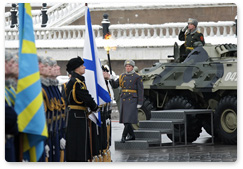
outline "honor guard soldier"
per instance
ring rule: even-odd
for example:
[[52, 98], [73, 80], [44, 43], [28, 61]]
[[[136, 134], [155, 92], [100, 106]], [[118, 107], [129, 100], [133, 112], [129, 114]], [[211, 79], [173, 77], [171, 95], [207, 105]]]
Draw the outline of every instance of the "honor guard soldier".
[[16, 162], [18, 158], [18, 146], [16, 146], [16, 142], [18, 142], [17, 138], [18, 134], [17, 115], [17, 114], [14, 109], [15, 97], [15, 90], [11, 85], [10, 81], [7, 81], [11, 78], [16, 77], [13, 75], [17, 75], [18, 68], [17, 70], [16, 68], [17, 64], [13, 64], [15, 63], [13, 62], [18, 60], [15, 60], [13, 55], [8, 52], [5, 52], [5, 160], [8, 162]]
[[[142, 77], [133, 70], [135, 63], [133, 60], [125, 60], [124, 64], [126, 71], [125, 73], [121, 74], [117, 80], [115, 81], [111, 78], [111, 83], [114, 88], [117, 88], [119, 85], [122, 89], [121, 93], [120, 106], [120, 123], [124, 123], [124, 130], [123, 130], [121, 142], [124, 143], [128, 140], [135, 140], [135, 136], [133, 130], [133, 128], [131, 124], [136, 124], [138, 121], [138, 108], [142, 108], [141, 107], [143, 103], [143, 86]], [[126, 139], [126, 138], [129, 132], [130, 138]]]
[[48, 138], [45, 142], [45, 153], [43, 158], [42, 156], [42, 161], [51, 162], [53, 161], [53, 145], [52, 140], [53, 132], [54, 114], [54, 102], [52, 96], [50, 87], [51, 85], [49, 79], [51, 71], [50, 72], [51, 68], [49, 63], [49, 59], [46, 57], [38, 56], [39, 64], [39, 69], [41, 82], [42, 88], [43, 98], [45, 111], [47, 124], [48, 130]]
[[68, 118], [67, 130], [66, 141], [66, 158], [68, 162], [87, 162], [91, 157], [92, 150], [90, 143], [90, 137], [88, 129], [88, 120], [87, 118], [89, 114], [89, 108], [92, 111], [98, 111], [98, 105], [97, 105], [87, 89], [84, 76], [82, 76], [85, 72], [84, 60], [77, 56], [77, 58], [73, 58], [68, 62], [67, 67], [67, 71], [72, 73], [71, 78], [67, 85], [68, 107], [69, 107]]
[[[197, 27], [198, 23], [199, 22], [195, 19], [189, 18], [188, 21], [188, 25], [182, 29], [180, 31], [179, 36], [179, 40], [181, 41], [185, 41], [184, 46], [185, 51], [184, 52], [184, 57], [186, 57], [191, 51], [197, 47], [206, 45], [205, 44], [204, 37], [202, 33], [198, 31]], [[180, 61], [182, 61], [186, 58], [184, 58]]]
[[65, 102], [63, 98], [62, 99], [61, 94], [58, 87], [58, 80], [55, 78], [60, 75], [60, 68], [57, 64], [57, 61], [51, 58], [48, 58], [49, 60], [50, 65], [51, 69], [50, 74], [51, 74], [49, 79], [51, 84], [50, 89], [51, 89], [54, 100], [55, 110], [54, 127], [53, 132], [54, 130], [53, 141], [53, 161], [55, 162], [64, 161], [64, 156], [65, 144], [66, 142], [64, 138], [65, 137], [64, 133], [62, 133], [64, 126], [62, 115], [64, 114], [65, 106]]

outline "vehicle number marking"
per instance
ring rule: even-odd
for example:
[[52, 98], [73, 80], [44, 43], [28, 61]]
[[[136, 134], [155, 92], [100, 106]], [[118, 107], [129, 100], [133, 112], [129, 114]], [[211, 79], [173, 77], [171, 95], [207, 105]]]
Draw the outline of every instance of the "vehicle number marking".
[[233, 72], [232, 74], [232, 72], [228, 72], [226, 76], [225, 77], [225, 81], [237, 81], [237, 72]]

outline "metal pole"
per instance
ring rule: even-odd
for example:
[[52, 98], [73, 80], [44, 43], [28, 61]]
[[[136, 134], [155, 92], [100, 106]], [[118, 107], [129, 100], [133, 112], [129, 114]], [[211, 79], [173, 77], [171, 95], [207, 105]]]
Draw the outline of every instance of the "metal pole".
[[111, 63], [110, 58], [109, 50], [107, 50], [108, 63], [109, 63], [110, 74], [112, 75]]

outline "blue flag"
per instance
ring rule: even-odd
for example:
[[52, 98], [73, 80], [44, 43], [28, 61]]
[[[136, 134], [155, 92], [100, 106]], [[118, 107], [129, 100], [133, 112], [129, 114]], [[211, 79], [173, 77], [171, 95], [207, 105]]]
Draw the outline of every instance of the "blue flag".
[[34, 162], [39, 160], [42, 155], [44, 148], [44, 141], [48, 136], [46, 121], [43, 103], [43, 97], [41, 89], [40, 75], [39, 71], [37, 55], [34, 34], [32, 18], [31, 11], [31, 7], [29, 3], [19, 3], [19, 73], [15, 103], [15, 110], [18, 116], [18, 126], [19, 132], [23, 132], [23, 155], [24, 159]]
[[[103, 72], [101, 67], [100, 60], [98, 56], [98, 51], [96, 45], [92, 28], [92, 26], [91, 19], [89, 9], [86, 5], [85, 18], [85, 34], [84, 49], [83, 53], [84, 65], [86, 68], [84, 76], [85, 76], [86, 83], [87, 88], [94, 99], [98, 105], [101, 105], [112, 101], [111, 100], [103, 75]], [[98, 116], [98, 119], [97, 124], [100, 125], [101, 121], [100, 111], [97, 116]]]

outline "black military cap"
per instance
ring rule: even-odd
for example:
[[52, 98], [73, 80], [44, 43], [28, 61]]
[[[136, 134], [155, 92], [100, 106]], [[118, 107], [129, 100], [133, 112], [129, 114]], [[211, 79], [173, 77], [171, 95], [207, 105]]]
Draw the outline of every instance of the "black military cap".
[[82, 58], [78, 56], [75, 58], [73, 58], [69, 60], [67, 65], [66, 66], [66, 71], [69, 72], [73, 71], [80, 66], [84, 64], [84, 62]]

